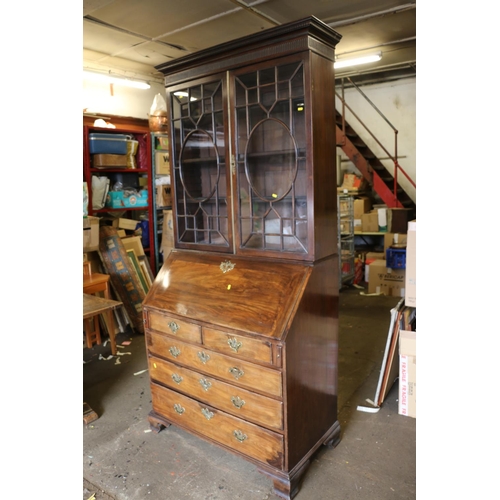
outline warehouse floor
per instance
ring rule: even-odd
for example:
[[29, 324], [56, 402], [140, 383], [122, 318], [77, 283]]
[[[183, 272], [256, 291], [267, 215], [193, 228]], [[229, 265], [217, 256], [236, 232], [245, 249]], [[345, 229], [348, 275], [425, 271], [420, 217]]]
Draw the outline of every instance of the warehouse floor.
[[[109, 360], [110, 344], [83, 350], [83, 398], [100, 417], [83, 428], [83, 500], [179, 500], [183, 499], [204, 500], [277, 500], [270, 479], [257, 471], [254, 465], [219, 448], [172, 426], [157, 434], [151, 431], [147, 417], [151, 406], [144, 339], [143, 335], [125, 334], [118, 335], [119, 355]], [[374, 408], [366, 400], [374, 400], [390, 322], [390, 311], [400, 300], [396, 297], [361, 295], [358, 288], [346, 287], [340, 293], [339, 373], [339, 420], [341, 427], [341, 442], [335, 449], [321, 447], [304, 477], [297, 500], [386, 500], [407, 500], [416, 498], [416, 419], [398, 415], [398, 381], [393, 385], [380, 409], [375, 412], [362, 411]]]

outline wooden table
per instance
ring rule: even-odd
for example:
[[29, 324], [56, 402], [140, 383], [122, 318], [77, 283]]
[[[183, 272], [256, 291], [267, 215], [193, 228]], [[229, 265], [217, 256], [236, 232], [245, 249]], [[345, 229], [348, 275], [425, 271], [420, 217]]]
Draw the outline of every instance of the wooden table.
[[[97, 296], [83, 293], [83, 318], [84, 320], [92, 318], [100, 314], [107, 314], [109, 319], [108, 324], [113, 325], [112, 311], [117, 307], [121, 306], [122, 302], [99, 297]], [[85, 401], [83, 404], [83, 419], [86, 425], [99, 418], [97, 414]], [[111, 345], [111, 351], [113, 355], [116, 355], [117, 350], [116, 348], [115, 333], [113, 328], [109, 328], [109, 333]]]
[[114, 300], [103, 298], [97, 296], [84, 293], [83, 296], [83, 319], [86, 320], [100, 314], [108, 314], [108, 324], [111, 325], [108, 332], [110, 337], [111, 349], [112, 354], [116, 356], [116, 345], [114, 328], [112, 328], [113, 320], [112, 311], [117, 307], [121, 306], [122, 302]]

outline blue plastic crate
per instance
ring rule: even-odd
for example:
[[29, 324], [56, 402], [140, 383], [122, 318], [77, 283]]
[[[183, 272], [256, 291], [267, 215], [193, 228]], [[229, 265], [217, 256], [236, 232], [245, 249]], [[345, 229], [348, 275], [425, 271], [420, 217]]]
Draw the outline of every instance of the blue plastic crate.
[[386, 251], [386, 264], [387, 268], [396, 269], [406, 269], [406, 249], [402, 249], [388, 248]]

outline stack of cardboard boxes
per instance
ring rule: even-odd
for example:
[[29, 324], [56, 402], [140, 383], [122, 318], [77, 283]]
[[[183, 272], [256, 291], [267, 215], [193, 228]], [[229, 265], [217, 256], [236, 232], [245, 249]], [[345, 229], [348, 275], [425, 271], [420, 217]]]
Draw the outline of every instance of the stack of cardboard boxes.
[[391, 267], [390, 263], [386, 259], [388, 249], [393, 248], [402, 249], [406, 248], [407, 240], [407, 234], [399, 233], [386, 233], [384, 236], [384, 248], [383, 252], [368, 252], [365, 256], [365, 281], [368, 282], [368, 293], [371, 294], [379, 293], [385, 295], [403, 297], [405, 296], [406, 271], [405, 267]]
[[[401, 330], [400, 335], [400, 350], [398, 410], [399, 414], [416, 418], [416, 331], [411, 331]], [[416, 308], [417, 297], [416, 292], [416, 220], [408, 222], [406, 261], [405, 294], [405, 306]]]

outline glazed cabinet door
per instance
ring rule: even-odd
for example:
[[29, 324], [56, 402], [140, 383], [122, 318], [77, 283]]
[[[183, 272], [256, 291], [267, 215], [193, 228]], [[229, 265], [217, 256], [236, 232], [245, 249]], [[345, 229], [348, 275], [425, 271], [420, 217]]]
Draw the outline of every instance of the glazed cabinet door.
[[177, 248], [230, 252], [233, 252], [232, 235], [232, 223], [230, 205], [230, 178], [228, 174], [227, 133], [226, 86], [225, 73], [167, 88], [167, 96], [171, 110], [171, 123], [173, 180], [175, 192], [175, 219], [174, 231]]
[[310, 249], [308, 234], [310, 208], [308, 204], [308, 145], [307, 119], [308, 113], [306, 89], [307, 58], [294, 56], [231, 72], [231, 84], [235, 94], [231, 114], [234, 118], [234, 154], [236, 163], [237, 185], [234, 205], [237, 221], [237, 252], [254, 255], [266, 253], [279, 254], [280, 258], [306, 259]]

